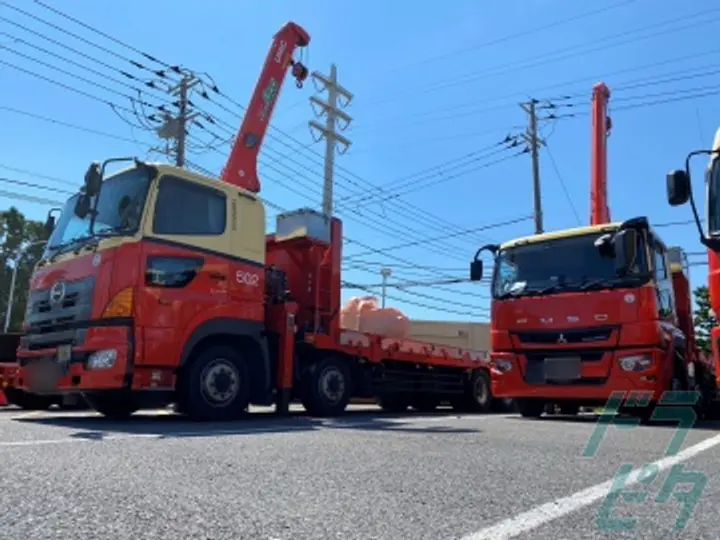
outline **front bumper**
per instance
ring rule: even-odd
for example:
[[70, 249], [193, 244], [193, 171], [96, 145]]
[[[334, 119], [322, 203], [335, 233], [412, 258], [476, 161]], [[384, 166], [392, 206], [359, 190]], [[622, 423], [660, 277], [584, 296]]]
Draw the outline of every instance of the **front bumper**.
[[[19, 363], [18, 386], [26, 391], [39, 394], [55, 394], [101, 390], [118, 390], [126, 388], [130, 384], [133, 361], [134, 349], [133, 329], [131, 321], [110, 325], [105, 321], [89, 321], [83, 344], [77, 345], [69, 344], [35, 350], [19, 349], [17, 355]], [[101, 355], [106, 361], [104, 365], [93, 364]], [[112, 362], [107, 362], [108, 358], [113, 358]]]
[[[664, 352], [659, 349], [642, 348], [637, 350], [607, 351], [604, 364], [588, 365], [583, 363], [581, 379], [570, 383], [560, 383], [556, 381], [536, 382], [528, 382], [526, 375], [527, 364], [523, 362], [523, 352], [503, 353], [505, 352], [491, 353], [491, 383], [493, 395], [500, 398], [531, 398], [586, 401], [588, 402], [605, 401], [615, 392], [639, 392], [652, 394], [652, 400], [658, 400], [664, 391], [667, 375], [664, 369]], [[653, 360], [651, 365], [640, 371], [626, 371], [620, 366], [619, 358], [634, 355], [650, 355]]]

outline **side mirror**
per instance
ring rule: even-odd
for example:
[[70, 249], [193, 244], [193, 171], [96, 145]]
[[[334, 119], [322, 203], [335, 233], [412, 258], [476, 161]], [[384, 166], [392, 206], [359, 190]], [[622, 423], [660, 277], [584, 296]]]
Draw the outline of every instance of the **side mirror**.
[[637, 255], [638, 232], [633, 229], [626, 229], [618, 232], [614, 237], [612, 242], [615, 254], [615, 267], [618, 275], [622, 275], [627, 274], [635, 263]]
[[471, 262], [470, 269], [470, 281], [481, 281], [483, 274], [483, 261], [479, 259]]
[[85, 192], [89, 197], [93, 197], [98, 194], [101, 188], [102, 180], [102, 175], [100, 163], [93, 162], [89, 167], [85, 175]]
[[595, 240], [594, 244], [595, 248], [599, 251], [600, 255], [604, 257], [614, 257], [615, 255], [613, 240], [613, 234], [608, 233], [601, 236]]
[[78, 197], [75, 206], [74, 211], [75, 215], [81, 219], [85, 219], [89, 214], [91, 210], [91, 197], [85, 193], [81, 193]]
[[683, 170], [675, 170], [667, 175], [667, 197], [668, 203], [672, 206], [677, 206], [685, 204], [689, 200], [691, 192], [691, 185], [690, 178], [687, 172]]
[[49, 213], [43, 226], [44, 228], [45, 238], [48, 239], [52, 233], [55, 227], [56, 221], [55, 217]]

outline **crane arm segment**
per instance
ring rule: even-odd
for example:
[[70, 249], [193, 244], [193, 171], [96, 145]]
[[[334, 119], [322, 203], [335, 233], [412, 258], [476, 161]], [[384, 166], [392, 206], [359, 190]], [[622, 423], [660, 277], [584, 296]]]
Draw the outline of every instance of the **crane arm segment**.
[[303, 28], [292, 22], [288, 22], [275, 35], [238, 133], [234, 141], [231, 151], [221, 175], [221, 180], [255, 193], [259, 192], [261, 187], [257, 172], [257, 161], [267, 129], [289, 67], [299, 89], [308, 74], [308, 69], [301, 62], [293, 60], [293, 54], [296, 48], [306, 47], [310, 41], [310, 36]]
[[592, 124], [591, 143], [591, 201], [590, 224], [595, 225], [610, 223], [610, 214], [607, 189], [608, 185], [607, 170], [607, 141], [611, 126], [611, 122], [608, 113], [608, 104], [610, 96], [610, 89], [602, 82], [593, 86], [591, 117]]

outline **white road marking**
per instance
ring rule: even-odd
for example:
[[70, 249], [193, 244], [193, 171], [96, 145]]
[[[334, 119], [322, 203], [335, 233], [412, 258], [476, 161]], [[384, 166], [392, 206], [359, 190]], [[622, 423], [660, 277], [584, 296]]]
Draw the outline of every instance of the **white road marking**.
[[[567, 496], [536, 507], [532, 509], [463, 537], [461, 540], [507, 540], [528, 532], [548, 523], [594, 503], [604, 498], [612, 486], [614, 478], [604, 482]], [[681, 451], [673, 456], [668, 456], [653, 462], [660, 472], [691, 458], [720, 444], [720, 435], [716, 435]], [[628, 476], [625, 486], [630, 486], [639, 482], [641, 478], [642, 468], [633, 470]]]
[[[212, 429], [184, 431], [174, 431], [146, 433], [116, 433], [110, 425], [107, 431], [89, 425], [86, 433], [99, 435], [83, 437], [83, 431], [79, 431], [78, 435], [51, 439], [39, 439], [8, 441], [0, 441], [0, 448], [9, 447], [17, 447], [38, 446], [58, 444], [103, 442], [136, 439], [148, 439], [152, 440], [171, 439], [187, 437], [210, 437], [224, 435], [268, 434], [292, 432], [326, 428], [360, 428], [365, 427], [383, 429], [378, 425], [378, 421], [410, 427], [414, 424], [448, 421], [469, 420], [479, 421], [503, 418], [507, 415], [488, 415], [484, 416], [466, 415], [456, 416], [398, 417], [387, 418], [377, 417], [372, 419], [353, 422], [338, 420], [325, 420], [317, 424], [309, 423], [310, 418], [289, 418], [287, 423], [275, 423], [259, 425], [253, 422], [247, 423], [238, 422], [238, 428], [224, 429]], [[146, 423], [140, 427], [147, 427]], [[56, 426], [64, 428], [67, 426]]]

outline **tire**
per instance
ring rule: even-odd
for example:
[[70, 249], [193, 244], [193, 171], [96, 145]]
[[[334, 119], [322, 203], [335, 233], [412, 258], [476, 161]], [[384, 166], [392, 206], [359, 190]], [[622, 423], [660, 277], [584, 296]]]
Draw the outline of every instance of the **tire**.
[[540, 418], [545, 410], [545, 403], [541, 401], [530, 399], [517, 399], [517, 405], [518, 409], [522, 417], [527, 418]]
[[501, 413], [505, 413], [514, 412], [516, 407], [514, 399], [510, 398], [493, 398], [490, 405], [490, 410], [494, 412]]
[[312, 416], [336, 416], [344, 412], [352, 396], [352, 383], [350, 371], [344, 358], [330, 357], [308, 367], [303, 374], [303, 388], [301, 400], [304, 407]]
[[377, 404], [382, 410], [391, 413], [403, 413], [407, 411], [408, 407], [408, 400], [404, 396], [394, 395], [382, 395], [377, 398]]
[[419, 412], [426, 413], [431, 413], [435, 412], [440, 404], [440, 400], [438, 397], [431, 395], [420, 395], [413, 398], [411, 402], [411, 407], [415, 410]]
[[579, 406], [572, 404], [561, 404], [559, 407], [560, 414], [563, 415], [574, 416], [578, 415], [579, 411]]
[[87, 403], [91, 408], [105, 417], [112, 420], [125, 420], [140, 409], [132, 399], [131, 395], [121, 396], [114, 394], [84, 394], [83, 397]]
[[470, 379], [465, 386], [465, 391], [463, 396], [454, 400], [451, 402], [454, 409], [460, 412], [477, 413], [484, 413], [489, 410], [493, 401], [493, 398], [490, 386], [490, 378], [488, 374], [485, 370], [476, 370], [472, 375]]
[[32, 411], [40, 411], [47, 410], [59, 400], [56, 396], [46, 396], [28, 393], [22, 390], [15, 388], [6, 388], [4, 391], [9, 404], [13, 404], [25, 410]]
[[182, 371], [178, 385], [178, 401], [176, 409], [182, 412], [194, 421], [227, 421], [239, 418], [244, 414], [249, 404], [250, 397], [250, 371], [242, 354], [234, 348], [222, 345], [216, 345], [201, 350]]

